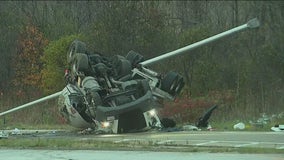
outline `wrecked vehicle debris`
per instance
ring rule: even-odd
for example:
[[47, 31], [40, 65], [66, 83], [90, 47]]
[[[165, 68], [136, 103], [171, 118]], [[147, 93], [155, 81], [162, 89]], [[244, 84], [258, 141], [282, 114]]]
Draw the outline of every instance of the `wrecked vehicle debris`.
[[236, 124], [232, 127], [236, 130], [238, 129], [239, 130], [244, 130], [245, 128], [245, 124], [241, 122]]
[[209, 123], [208, 121], [211, 116], [213, 112], [213, 111], [219, 106], [215, 105], [211, 107], [203, 114], [203, 116], [199, 118], [196, 124], [197, 127], [203, 127], [208, 128], [209, 124]]
[[4, 139], [8, 138], [8, 133], [7, 135], [4, 131], [0, 131], [0, 139]]
[[271, 130], [277, 132], [284, 132], [284, 125], [276, 125], [273, 127], [271, 127]]
[[[133, 51], [128, 52], [126, 56], [116, 55], [109, 57], [93, 52], [89, 52], [84, 42], [77, 40], [72, 42], [67, 53], [67, 62], [69, 67], [65, 72], [66, 85], [63, 90], [53, 94], [23, 105], [14, 108], [4, 112], [0, 113], [0, 116], [26, 108], [50, 99], [58, 98], [59, 108], [61, 114], [69, 124], [77, 128], [85, 129], [86, 128], [91, 128], [98, 130], [105, 128], [111, 129], [111, 133], [125, 133], [150, 129], [158, 127], [162, 127], [159, 117], [154, 111], [162, 106], [161, 100], [174, 100], [182, 90], [185, 83], [183, 78], [178, 72], [170, 71], [164, 74], [157, 73], [149, 68], [150, 65], [171, 57], [186, 53], [191, 50], [219, 39], [237, 32], [247, 29], [257, 28], [260, 25], [258, 20], [255, 18], [242, 25], [192, 44], [153, 58], [145, 61], [142, 55]], [[201, 117], [197, 123], [197, 127], [208, 127], [208, 121], [213, 111], [218, 106], [213, 106]], [[174, 127], [174, 124], [169, 125]]]

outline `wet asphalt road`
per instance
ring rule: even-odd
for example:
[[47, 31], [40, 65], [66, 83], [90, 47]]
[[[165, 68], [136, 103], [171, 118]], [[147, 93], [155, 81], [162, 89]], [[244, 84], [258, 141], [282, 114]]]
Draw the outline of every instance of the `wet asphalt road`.
[[140, 151], [104, 151], [82, 150], [10, 150], [0, 149], [1, 160], [125, 160], [129, 159], [142, 160], [193, 160], [247, 160], [284, 160], [284, 155], [276, 154], [247, 154], [225, 153], [199, 153], [177, 152], [162, 152]]
[[116, 143], [141, 143], [150, 144], [149, 142], [158, 146], [174, 146], [172, 152], [133, 151], [109, 151], [87, 150], [29, 150], [0, 149], [0, 159], [7, 160], [56, 160], [120, 160], [131, 159], [140, 160], [144, 159], [159, 160], [208, 160], [206, 159], [215, 160], [276, 160], [284, 160], [284, 154], [249, 154], [227, 153], [190, 152], [178, 152], [177, 146], [188, 147], [194, 146], [195, 147], [221, 147], [236, 148], [245, 147], [278, 149], [276, 150], [284, 151], [284, 132], [251, 132], [243, 131], [231, 132], [209, 131], [192, 131], [170, 132], [148, 132], [124, 134], [79, 134], [73, 131], [42, 131], [27, 131], [22, 135], [12, 135], [8, 138], [33, 138], [37, 137], [46, 138], [70, 138], [78, 140], [87, 140], [110, 141]]

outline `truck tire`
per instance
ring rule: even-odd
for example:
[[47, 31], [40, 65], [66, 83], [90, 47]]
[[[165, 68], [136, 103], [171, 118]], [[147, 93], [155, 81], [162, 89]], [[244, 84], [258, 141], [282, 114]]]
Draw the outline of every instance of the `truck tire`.
[[173, 96], [177, 95], [181, 90], [183, 88], [184, 84], [182, 76], [181, 77], [178, 73], [171, 71], [167, 73], [166, 76], [162, 79], [161, 84], [161, 89], [167, 92]]
[[131, 64], [125, 57], [118, 55], [114, 56], [113, 57], [112, 62], [115, 68], [117, 75], [116, 79], [122, 78], [123, 77], [131, 73]]
[[126, 54], [126, 58], [131, 64], [133, 69], [134, 68], [138, 65], [136, 64], [138, 64], [144, 60], [144, 57], [138, 53], [134, 51], [129, 51], [127, 55]]
[[69, 65], [72, 61], [74, 55], [78, 53], [85, 53], [86, 51], [86, 45], [85, 43], [78, 40], [74, 40], [71, 44], [67, 53], [67, 62]]
[[74, 55], [73, 56], [72, 65], [72, 69], [71, 69], [73, 73], [83, 72], [86, 76], [88, 74], [90, 69], [89, 70], [89, 65], [88, 56], [86, 54], [78, 53]]

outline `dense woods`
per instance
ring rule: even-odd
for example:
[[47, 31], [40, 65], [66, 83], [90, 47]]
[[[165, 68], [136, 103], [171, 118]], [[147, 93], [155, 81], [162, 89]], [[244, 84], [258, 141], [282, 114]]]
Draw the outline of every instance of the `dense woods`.
[[[128, 51], [134, 50], [142, 54], [147, 59], [171, 51], [242, 24], [255, 17], [261, 21], [261, 28], [254, 30], [244, 31], [191, 51], [187, 54], [164, 61], [152, 67], [157, 71], [162, 72], [175, 69], [185, 77], [186, 85], [177, 102], [166, 104], [170, 111], [174, 105], [176, 111], [171, 114], [186, 110], [190, 112], [187, 116], [194, 116], [213, 104], [218, 104], [219, 108], [216, 113], [221, 120], [246, 119], [265, 113], [269, 114], [283, 112], [284, 98], [284, 11], [284, 1], [233, 1], [0, 1], [0, 65], [0, 112], [9, 108], [60, 90], [64, 87], [63, 73], [66, 67], [66, 54], [68, 46], [73, 39], [78, 38], [86, 42], [92, 52], [99, 52], [105, 55], [111, 55], [115, 54], [126, 55]], [[39, 115], [43, 115], [42, 110], [37, 110]]]

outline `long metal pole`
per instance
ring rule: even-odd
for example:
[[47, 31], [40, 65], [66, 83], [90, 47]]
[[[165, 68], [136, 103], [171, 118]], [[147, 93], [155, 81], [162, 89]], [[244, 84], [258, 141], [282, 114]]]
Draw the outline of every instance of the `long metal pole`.
[[21, 109], [28, 107], [41, 102], [51, 99], [58, 97], [61, 93], [61, 91], [56, 93], [55, 93], [51, 95], [44, 97], [29, 103], [19, 106], [4, 112], [0, 113], [0, 116], [2, 116], [12, 112], [14, 112]]
[[157, 61], [158, 61], [174, 56], [184, 53], [186, 51], [188, 51], [198, 47], [205, 44], [216, 40], [221, 38], [225, 36], [227, 36], [236, 32], [241, 31], [248, 28], [255, 28], [259, 26], [260, 25], [258, 20], [256, 18], [247, 22], [247, 23], [229, 30], [216, 35], [200, 41], [184, 47], [168, 53], [162, 55], [145, 61], [140, 63], [142, 65], [149, 65]]

